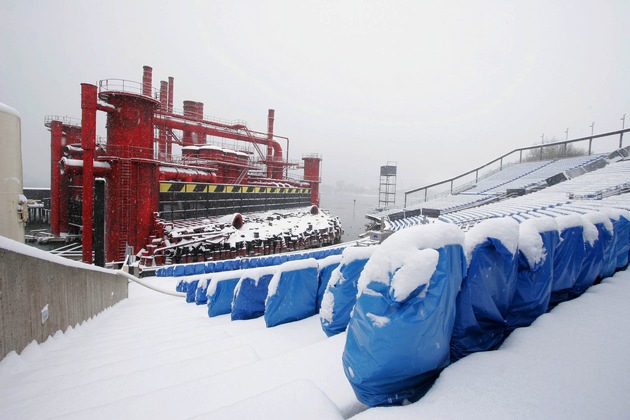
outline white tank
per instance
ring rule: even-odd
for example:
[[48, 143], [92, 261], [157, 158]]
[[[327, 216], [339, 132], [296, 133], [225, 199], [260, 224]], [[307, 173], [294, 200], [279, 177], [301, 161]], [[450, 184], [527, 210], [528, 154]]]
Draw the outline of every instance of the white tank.
[[24, 242], [24, 227], [27, 216], [27, 204], [23, 192], [23, 183], [21, 145], [21, 119], [19, 113], [14, 109], [0, 102], [0, 235], [17, 241]]

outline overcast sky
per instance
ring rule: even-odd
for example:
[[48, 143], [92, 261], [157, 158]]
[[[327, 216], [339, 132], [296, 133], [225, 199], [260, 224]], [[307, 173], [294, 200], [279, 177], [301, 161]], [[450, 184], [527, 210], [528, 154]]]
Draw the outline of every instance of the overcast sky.
[[564, 139], [567, 127], [571, 138], [590, 135], [593, 120], [595, 133], [620, 129], [622, 114], [628, 113], [626, 127], [630, 125], [630, 1], [317, 1], [5, 1], [0, 14], [0, 100], [21, 113], [25, 186], [49, 186], [50, 136], [43, 124], [44, 116], [52, 114], [80, 118], [80, 83], [112, 78], [141, 81], [143, 64], [153, 66], [154, 88], [170, 76], [175, 77], [175, 107], [181, 109], [183, 99], [205, 102], [205, 114], [230, 120], [245, 119], [252, 130], [266, 131], [267, 108], [276, 109], [275, 134], [290, 137], [290, 158], [299, 159], [303, 153], [317, 152], [323, 155], [323, 182], [378, 186], [379, 167], [390, 161], [398, 162], [398, 188], [408, 189], [456, 175], [515, 148], [534, 144], [546, 138]]

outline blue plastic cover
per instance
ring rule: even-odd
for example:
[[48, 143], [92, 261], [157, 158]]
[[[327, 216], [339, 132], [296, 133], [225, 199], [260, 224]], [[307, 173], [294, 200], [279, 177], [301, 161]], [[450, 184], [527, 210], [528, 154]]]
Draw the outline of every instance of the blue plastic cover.
[[195, 273], [195, 268], [193, 264], [188, 264], [184, 266], [184, 275], [188, 276], [190, 275], [194, 275]]
[[185, 280], [181, 279], [176, 286], [176, 291], [179, 292], [187, 292], [188, 283]]
[[185, 275], [185, 266], [181, 265], [178, 265], [174, 267], [174, 270], [173, 275], [176, 277], [180, 277]]
[[205, 263], [196, 263], [198, 264], [194, 264], [194, 274], [204, 274], [206, 266]]
[[317, 296], [318, 281], [317, 262], [314, 258], [304, 260], [288, 262], [279, 267], [269, 286], [269, 294], [267, 298], [264, 317], [267, 327], [271, 327], [285, 323], [299, 320], [314, 315]]
[[236, 271], [229, 273], [234, 275], [227, 278], [224, 277], [219, 279], [216, 277], [211, 278], [208, 288], [208, 299], [207, 303], [208, 307], [208, 315], [211, 317], [230, 313], [235, 288], [241, 276], [241, 272]]
[[316, 306], [316, 310], [319, 311], [324, 293], [330, 279], [332, 273], [339, 265], [341, 261], [341, 256], [334, 256], [331, 258], [327, 258], [320, 260], [319, 264], [318, 277], [318, 286]]
[[552, 230], [540, 233], [546, 254], [538, 263], [531, 265], [521, 250], [519, 250], [517, 285], [508, 313], [508, 331], [519, 327], [528, 326], [539, 316], [547, 312], [551, 295], [553, 276], [553, 266], [554, 252], [559, 241], [559, 235], [557, 231]]
[[582, 226], [574, 226], [562, 230], [560, 234], [560, 240], [554, 252], [552, 291], [550, 299], [550, 306], [552, 307], [569, 299], [569, 293], [574, 286], [580, 272], [585, 257], [584, 230]]
[[196, 288], [195, 295], [195, 303], [198, 305], [203, 305], [207, 304], [207, 295], [208, 279], [201, 279], [198, 283]]
[[197, 284], [198, 284], [199, 280], [197, 279], [198, 280], [187, 281], [188, 284], [186, 288], [186, 302], [189, 303], [195, 302]]
[[[350, 316], [356, 302], [358, 289], [357, 290], [358, 279], [369, 258], [363, 259], [356, 259], [348, 263], [342, 262], [340, 266], [331, 275], [331, 280], [322, 298], [322, 303], [324, 307], [320, 309], [322, 330], [330, 337], [345, 331], [350, 320]], [[326, 310], [327, 303], [333, 307]]]
[[614, 227], [616, 236], [618, 236], [619, 239], [615, 242], [617, 258], [616, 268], [619, 269], [625, 268], [628, 264], [629, 253], [630, 249], [630, 221], [625, 217], [622, 214]]
[[[592, 244], [588, 242], [585, 243], [585, 255], [583, 263], [574, 285], [570, 291], [570, 299], [581, 295], [591, 286], [592, 286], [601, 273], [604, 262], [604, 250], [605, 240], [603, 232], [606, 228], [601, 224], [595, 224], [599, 233], [599, 238]], [[613, 237], [609, 234], [610, 239]]]
[[437, 250], [439, 258], [426, 290], [426, 284], [417, 288], [401, 301], [396, 300], [389, 285], [380, 281], [391, 283], [394, 273], [389, 272], [389, 279], [368, 282], [367, 289], [358, 298], [348, 329], [346, 343], [342, 359], [345, 373], [360, 401], [369, 406], [401, 404], [406, 401], [415, 401], [424, 395], [444, 367], [449, 364], [450, 356], [449, 346], [455, 315], [456, 296], [466, 271], [465, 257], [461, 244], [445, 246]]
[[206, 272], [204, 273], [213, 273], [215, 270], [215, 263], [213, 262], [209, 262], [207, 263], [206, 263], [204, 271]]
[[457, 298], [457, 305], [455, 321], [451, 343], [451, 363], [475, 352], [493, 350], [499, 347], [505, 339], [505, 328], [507, 324], [507, 313], [514, 294], [517, 279], [518, 265], [517, 255], [512, 253], [498, 238], [488, 238], [483, 242], [477, 245], [473, 251], [467, 273]]
[[[616, 221], [614, 217], [611, 220], [613, 227], [612, 243], [609, 250], [604, 247], [604, 262], [601, 275], [602, 278], [610, 277], [615, 273], [616, 269], [624, 266], [623, 263], [627, 261], [627, 256], [622, 255], [624, 250], [628, 248], [628, 226], [627, 219], [620, 215]], [[611, 214], [612, 212], [607, 213]]]
[[238, 286], [235, 292], [232, 306], [231, 317], [232, 320], [241, 320], [258, 318], [264, 314], [265, 310], [265, 302], [268, 292], [268, 287], [273, 275], [272, 273], [264, 274], [259, 277], [246, 275], [241, 278]]

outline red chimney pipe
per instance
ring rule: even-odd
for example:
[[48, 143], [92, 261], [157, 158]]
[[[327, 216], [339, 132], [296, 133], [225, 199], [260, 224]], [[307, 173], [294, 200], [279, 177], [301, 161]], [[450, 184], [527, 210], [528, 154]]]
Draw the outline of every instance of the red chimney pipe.
[[63, 134], [61, 121], [51, 121], [51, 191], [54, 191], [51, 195], [51, 205], [50, 220], [51, 232], [56, 236], [60, 236], [60, 194], [58, 193], [61, 189], [61, 176], [58, 164], [63, 155], [63, 149], [62, 140]]
[[81, 133], [83, 154], [83, 182], [82, 223], [82, 260], [87, 263], [92, 264], [93, 224], [94, 169], [94, 154], [96, 135], [97, 88], [95, 85], [84, 83], [81, 86], [82, 129]]
[[267, 178], [273, 178], [273, 166], [271, 162], [275, 156], [274, 156], [272, 147], [273, 135], [274, 122], [275, 110], [269, 108], [268, 113], [268, 128], [267, 137], [268, 141], [267, 148]]
[[152, 79], [152, 68], [149, 66], [143, 66], [143, 73], [142, 90], [142, 94], [145, 96], [151, 97]]
[[169, 85], [168, 94], [168, 104], [167, 109], [168, 113], [172, 113], [173, 111], [173, 104], [174, 84], [174, 78], [169, 76], [168, 81], [168, 87]]

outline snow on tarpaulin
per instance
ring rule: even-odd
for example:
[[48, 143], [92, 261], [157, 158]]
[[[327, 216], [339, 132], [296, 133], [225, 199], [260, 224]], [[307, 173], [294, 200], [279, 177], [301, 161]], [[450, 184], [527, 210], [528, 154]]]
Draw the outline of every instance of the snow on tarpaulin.
[[536, 318], [547, 311], [551, 294], [553, 277], [553, 266], [554, 252], [559, 241], [558, 226], [554, 218], [547, 217], [536, 219], [529, 219], [521, 223], [519, 231], [519, 249], [517, 286], [508, 313], [508, 330], [530, 325]]
[[211, 317], [230, 313], [235, 289], [236, 285], [243, 274], [243, 270], [235, 270], [233, 271], [227, 271], [213, 274], [209, 284], [207, 292], [208, 300], [208, 316]]
[[375, 251], [365, 267], [359, 280], [359, 294], [348, 329], [346, 343], [342, 359], [344, 371], [358, 399], [369, 406], [400, 404], [420, 398], [430, 387], [441, 370], [449, 364], [449, 347], [455, 315], [455, 299], [466, 271], [465, 255], [463, 250], [464, 234], [456, 225], [442, 223], [411, 227], [397, 232], [385, 240]]
[[[601, 275], [605, 261], [610, 259], [612, 252], [613, 226], [609, 218], [601, 212], [590, 212], [582, 216], [591, 224], [585, 229], [585, 255], [584, 260], [579, 274], [573, 287], [570, 292], [570, 297], [575, 297], [579, 296], [587, 290]], [[587, 232], [589, 232], [589, 238], [586, 237]]]
[[321, 306], [323, 296], [328, 284], [332, 273], [339, 265], [342, 259], [341, 255], [330, 255], [318, 261], [318, 286], [316, 306], [317, 311], [319, 311]]
[[465, 249], [468, 265], [467, 273], [457, 298], [455, 322], [451, 342], [451, 362], [454, 362], [474, 352], [492, 350], [498, 348], [505, 338], [505, 328], [507, 324], [507, 312], [515, 291], [518, 268], [517, 251], [519, 232], [519, 223], [515, 220], [507, 217], [482, 221], [465, 234]]
[[268, 286], [277, 268], [273, 266], [271, 267], [263, 267], [245, 270], [237, 284], [234, 292], [234, 296], [232, 304], [231, 317], [232, 320], [241, 320], [258, 318], [264, 314], [265, 310], [265, 302], [268, 292]]
[[555, 306], [560, 303], [569, 299], [569, 292], [574, 286], [577, 279], [583, 263], [585, 255], [585, 225], [589, 222], [579, 215], [563, 215], [555, 218], [560, 232], [560, 240], [554, 252], [553, 267], [552, 291], [550, 299], [550, 308]]
[[317, 260], [312, 259], [293, 261], [285, 263], [278, 267], [269, 285], [268, 295], [266, 300], [264, 317], [267, 327], [271, 327], [285, 323], [295, 321], [306, 318], [315, 314], [318, 283], [317, 269], [318, 265]]
[[356, 302], [358, 289], [358, 279], [365, 265], [375, 250], [375, 246], [368, 247], [349, 247], [344, 250], [340, 264], [331, 274], [330, 279], [323, 295], [320, 310], [320, 316], [322, 328], [329, 337], [335, 335], [344, 331], [349, 323], [352, 310]]

